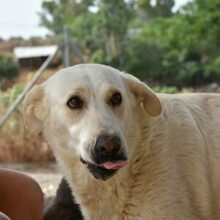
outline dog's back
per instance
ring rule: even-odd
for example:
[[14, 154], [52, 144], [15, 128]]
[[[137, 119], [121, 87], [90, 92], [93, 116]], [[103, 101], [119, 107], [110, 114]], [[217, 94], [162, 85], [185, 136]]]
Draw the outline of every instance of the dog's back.
[[163, 104], [163, 112], [158, 123], [158, 129], [165, 129], [164, 132], [167, 132], [164, 145], [164, 147], [170, 148], [170, 154], [175, 155], [178, 168], [180, 173], [180, 176], [191, 203], [192, 207], [196, 210], [195, 214], [202, 220], [205, 215], [206, 219], [220, 219], [220, 214], [219, 210], [220, 204], [220, 143], [220, 95], [216, 94], [188, 94], [170, 95], [160, 94], [160, 98]]

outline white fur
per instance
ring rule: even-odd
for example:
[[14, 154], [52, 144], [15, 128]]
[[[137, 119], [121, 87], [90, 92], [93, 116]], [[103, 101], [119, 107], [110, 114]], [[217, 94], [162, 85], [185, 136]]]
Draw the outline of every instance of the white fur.
[[[34, 88], [26, 98], [24, 110], [25, 123], [36, 133], [43, 132], [50, 144], [61, 167], [70, 184], [76, 200], [80, 204], [85, 220], [123, 220], [136, 219], [157, 220], [161, 219], [172, 220], [194, 220], [198, 219], [211, 220], [220, 219], [220, 111], [220, 96], [216, 94], [187, 94], [179, 95], [155, 94], [146, 86], [135, 78], [107, 66], [92, 64], [86, 64], [65, 69], [55, 75], [43, 84]], [[94, 179], [85, 166], [79, 161], [79, 155], [91, 163], [88, 146], [92, 147], [97, 135], [104, 130], [118, 133], [123, 141], [123, 146], [128, 155], [128, 164], [122, 168], [112, 177], [104, 181]], [[77, 113], [67, 108], [66, 101], [71, 95], [80, 89], [83, 96], [87, 100], [88, 108], [85, 112]], [[105, 101], [107, 94], [112, 88], [121, 91], [123, 98], [123, 103], [119, 110], [115, 111], [108, 106]]]

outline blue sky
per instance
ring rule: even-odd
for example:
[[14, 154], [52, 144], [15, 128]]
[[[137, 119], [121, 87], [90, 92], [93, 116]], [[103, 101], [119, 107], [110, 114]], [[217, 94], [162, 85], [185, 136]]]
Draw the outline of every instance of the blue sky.
[[[6, 38], [21, 36], [25, 38], [28, 38], [32, 36], [45, 36], [48, 32], [45, 28], [41, 27], [39, 27], [39, 18], [38, 14], [41, 10], [41, 5], [43, 0], [0, 0], [0, 38], [8, 39]], [[183, 5], [190, 0], [176, 0], [176, 4], [175, 8], [179, 8], [182, 4]]]

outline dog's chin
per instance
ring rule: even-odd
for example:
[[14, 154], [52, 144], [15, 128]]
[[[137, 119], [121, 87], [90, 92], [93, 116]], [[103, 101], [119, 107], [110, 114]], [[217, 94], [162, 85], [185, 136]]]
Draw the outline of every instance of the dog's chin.
[[96, 179], [105, 181], [106, 180], [113, 176], [115, 173], [116, 175], [117, 170], [110, 169], [106, 169], [98, 165], [93, 164], [89, 163], [88, 162], [87, 167], [88, 169], [94, 178]]
[[90, 163], [86, 161], [81, 158], [80, 157], [81, 162], [85, 165], [86, 165], [89, 171], [95, 179], [101, 180], [104, 181], [108, 179], [117, 173], [118, 169], [107, 169], [104, 167], [100, 165], [95, 165], [97, 164]]

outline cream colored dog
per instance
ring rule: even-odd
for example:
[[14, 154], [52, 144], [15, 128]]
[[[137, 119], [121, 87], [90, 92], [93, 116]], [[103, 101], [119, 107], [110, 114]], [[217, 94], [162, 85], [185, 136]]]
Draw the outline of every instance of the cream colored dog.
[[64, 69], [42, 84], [34, 87], [27, 96], [24, 103], [24, 117], [26, 125], [30, 131], [37, 134], [42, 132], [52, 147], [56, 157], [65, 175], [69, 182], [76, 200], [80, 205], [85, 220], [160, 220], [192, 220], [199, 219], [209, 220], [220, 219], [220, 96], [216, 94], [188, 94], [178, 95], [156, 94], [144, 84], [130, 75], [122, 73], [115, 69], [107, 66], [96, 64], [84, 64]]

